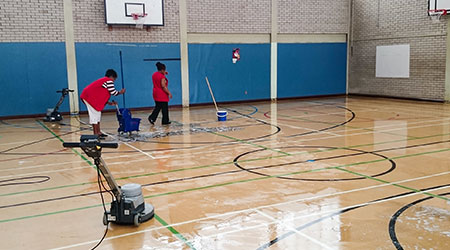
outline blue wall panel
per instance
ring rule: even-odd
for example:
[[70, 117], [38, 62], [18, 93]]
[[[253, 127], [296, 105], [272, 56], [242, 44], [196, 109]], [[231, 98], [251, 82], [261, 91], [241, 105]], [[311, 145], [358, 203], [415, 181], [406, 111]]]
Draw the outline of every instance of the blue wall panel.
[[[154, 44], [104, 43], [76, 43], [76, 52], [79, 92], [91, 82], [103, 76], [107, 68], [113, 68], [120, 74], [115, 84], [117, 89], [121, 89], [123, 85], [127, 90], [124, 105], [122, 96], [112, 98], [118, 101], [120, 106], [132, 108], [153, 106], [151, 76], [156, 70], [155, 61], [144, 61], [144, 59], [159, 60], [167, 65], [169, 84], [169, 88], [174, 96], [169, 105], [181, 105], [181, 77], [179, 44], [175, 43]], [[270, 44], [189, 44], [189, 53], [190, 104], [213, 102], [205, 81], [205, 76], [209, 77], [217, 102], [270, 99]], [[3, 105], [0, 106], [0, 116], [27, 115], [45, 113], [46, 109], [54, 106], [60, 95], [55, 91], [67, 86], [65, 47], [64, 43], [52, 43], [0, 43], [0, 85], [2, 89], [0, 96]], [[321, 43], [319, 44], [278, 44], [278, 98], [296, 97], [345, 93], [346, 83], [346, 43]], [[240, 47], [241, 60], [234, 65], [231, 61], [232, 49]], [[61, 111], [65, 112], [69, 111], [69, 101], [68, 97], [61, 107]], [[80, 103], [80, 110], [86, 110], [85, 104]]]
[[[254, 100], [257, 99], [270, 99], [270, 44], [189, 44], [189, 74], [190, 104], [207, 103], [211, 103], [212, 99], [205, 81], [205, 75], [209, 80], [217, 102]], [[240, 48], [241, 60], [234, 64], [231, 62], [233, 48]]]
[[[156, 70], [156, 61], [144, 61], [144, 59], [176, 59], [180, 57], [180, 51], [179, 44], [139, 44], [121, 43], [117, 44], [101, 43], [76, 43], [76, 49], [79, 93], [90, 83], [98, 78], [103, 77], [107, 69], [112, 68], [118, 73], [118, 78], [115, 82], [116, 89], [126, 88], [125, 99], [125, 106], [123, 100], [123, 96], [113, 97], [111, 98], [117, 101], [121, 107], [133, 108], [154, 106], [154, 102], [152, 96], [152, 89], [153, 87], [151, 77]], [[179, 60], [159, 60], [165, 64], [168, 72], [169, 88], [174, 98], [169, 101], [169, 105], [181, 105], [181, 69]], [[80, 110], [86, 110], [86, 106], [80, 102]], [[113, 107], [107, 105], [106, 109], [112, 109]]]
[[321, 95], [342, 94], [346, 94], [346, 71], [347, 43], [318, 43], [316, 44], [278, 44], [278, 85], [277, 92], [278, 98], [297, 97]]
[[[0, 105], [0, 116], [6, 116], [27, 115], [45, 113], [47, 108], [54, 107], [61, 95], [56, 93], [56, 90], [67, 87], [67, 81], [65, 51], [65, 47], [64, 43], [49, 43], [0, 43], [0, 87], [1, 85], [0, 97], [2, 105]], [[69, 111], [69, 105], [67, 99], [60, 108], [61, 111]]]

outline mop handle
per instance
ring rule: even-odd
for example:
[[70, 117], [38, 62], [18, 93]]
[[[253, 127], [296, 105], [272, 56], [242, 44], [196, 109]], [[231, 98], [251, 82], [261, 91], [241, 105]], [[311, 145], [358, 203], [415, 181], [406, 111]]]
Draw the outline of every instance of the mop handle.
[[118, 106], [118, 104], [114, 105], [116, 106], [117, 111], [121, 116], [120, 110]]
[[214, 97], [209, 81], [207, 77], [205, 77], [208, 87], [214, 103], [217, 113], [219, 111]]

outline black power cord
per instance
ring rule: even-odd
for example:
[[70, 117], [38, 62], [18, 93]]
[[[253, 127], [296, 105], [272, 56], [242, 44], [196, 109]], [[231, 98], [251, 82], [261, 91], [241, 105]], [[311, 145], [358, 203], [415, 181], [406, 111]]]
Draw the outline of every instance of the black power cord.
[[[102, 204], [104, 211], [104, 215], [105, 217], [107, 212], [104, 199], [103, 194], [102, 188], [111, 195], [111, 197], [112, 201], [114, 196], [113, 196], [112, 192], [105, 187], [102, 180], [101, 179], [101, 175], [100, 170], [97, 166], [97, 180], [99, 189], [100, 197], [101, 195]], [[105, 232], [104, 234], [97, 244], [92, 248], [90, 249], [92, 250], [96, 249], [103, 241], [105, 238], [108, 232], [109, 226], [109, 222], [110, 221], [106, 220], [107, 222]]]

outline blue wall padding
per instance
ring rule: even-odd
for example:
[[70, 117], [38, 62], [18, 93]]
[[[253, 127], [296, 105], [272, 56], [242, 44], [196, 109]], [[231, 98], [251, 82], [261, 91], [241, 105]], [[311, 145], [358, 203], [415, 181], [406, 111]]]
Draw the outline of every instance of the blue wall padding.
[[[262, 99], [270, 98], [270, 44], [189, 44], [189, 74], [190, 104], [207, 103], [211, 103], [212, 99], [204, 77], [207, 76], [217, 102], [240, 101]], [[234, 48], [240, 48], [241, 60], [234, 64], [232, 62], [232, 52]]]
[[[117, 90], [126, 88], [125, 99], [125, 106], [123, 102], [123, 96], [111, 97], [118, 102], [120, 107], [134, 108], [154, 106], [152, 91], [153, 86], [151, 76], [156, 70], [156, 61], [144, 61], [144, 59], [175, 59], [180, 58], [180, 49], [179, 44], [159, 44], [101, 43], [77, 43], [76, 48], [78, 79], [79, 93], [90, 83], [98, 78], [103, 77], [107, 69], [112, 68], [119, 74], [118, 78], [115, 82], [115, 86]], [[159, 60], [164, 63], [168, 72], [169, 88], [174, 98], [169, 101], [169, 105], [181, 105], [181, 69], [179, 60]], [[121, 74], [120, 51], [122, 54], [123, 76]], [[86, 106], [80, 102], [80, 110], [86, 110]], [[106, 106], [106, 109], [115, 109], [114, 107]]]
[[342, 94], [346, 94], [346, 73], [347, 43], [318, 43], [316, 44], [278, 44], [278, 73], [277, 84], [278, 82], [277, 92], [278, 98], [298, 97], [319, 95]]
[[[167, 66], [169, 84], [169, 88], [173, 96], [168, 105], [181, 105], [181, 68], [179, 60], [162, 60], [180, 58], [180, 47], [178, 43], [153, 43], [149, 44], [133, 43], [75, 43], [79, 93], [91, 82], [103, 76], [108, 68], [114, 68], [119, 75], [115, 85], [117, 89], [122, 89], [122, 83], [127, 90], [124, 105], [122, 96], [114, 97], [121, 107], [133, 108], [154, 106], [151, 76], [156, 70], [155, 61], [144, 61], [144, 59], [158, 59]], [[189, 44], [189, 91], [191, 104], [211, 103], [212, 99], [205, 81], [205, 76], [208, 76], [217, 101], [222, 102], [270, 99], [270, 44]], [[45, 113], [47, 108], [53, 108], [60, 96], [56, 91], [68, 86], [64, 43], [42, 42], [31, 42], [29, 43], [0, 43], [0, 96], [2, 104], [0, 108], [0, 116], [32, 115]], [[277, 93], [279, 98], [337, 94], [344, 94], [346, 90], [346, 43], [320, 43], [316, 44], [278, 44], [278, 84]], [[241, 60], [234, 65], [231, 60], [233, 48], [240, 48]], [[69, 98], [67, 97], [59, 111], [69, 112]], [[122, 53], [123, 76], [121, 72], [120, 52]], [[85, 112], [86, 106], [80, 102], [80, 109]], [[115, 109], [108, 105], [107, 109]]]
[[[11, 116], [37, 114], [46, 112], [47, 108], [53, 108], [60, 98], [60, 94], [55, 92], [67, 86], [67, 80], [65, 50], [65, 43], [36, 42], [30, 42], [28, 43], [0, 43], [0, 84], [1, 88], [0, 95], [1, 102], [0, 109], [0, 116]], [[69, 111], [68, 98], [59, 109], [63, 111]]]

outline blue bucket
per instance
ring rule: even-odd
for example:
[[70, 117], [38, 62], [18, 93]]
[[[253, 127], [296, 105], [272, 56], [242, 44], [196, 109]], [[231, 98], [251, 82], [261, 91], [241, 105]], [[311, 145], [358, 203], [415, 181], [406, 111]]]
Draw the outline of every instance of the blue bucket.
[[217, 111], [218, 122], [219, 121], [226, 121], [227, 119], [227, 111]]

